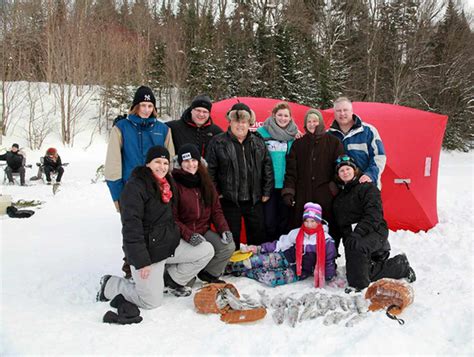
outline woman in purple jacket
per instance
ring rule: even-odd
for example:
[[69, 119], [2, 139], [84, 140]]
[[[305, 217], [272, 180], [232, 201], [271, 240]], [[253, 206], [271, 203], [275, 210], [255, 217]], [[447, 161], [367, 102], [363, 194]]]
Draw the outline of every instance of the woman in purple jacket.
[[273, 287], [278, 285], [282, 285], [302, 280], [314, 274], [315, 287], [323, 287], [325, 281], [331, 280], [336, 274], [335, 260], [337, 255], [334, 241], [328, 233], [328, 227], [322, 223], [322, 207], [318, 204], [309, 202], [304, 205], [303, 222], [301, 227], [290, 231], [287, 235], [283, 235], [276, 241], [265, 243], [259, 246], [248, 246], [240, 251], [252, 251], [253, 255], [246, 260], [229, 264], [226, 269], [228, 273], [238, 276], [245, 276]]

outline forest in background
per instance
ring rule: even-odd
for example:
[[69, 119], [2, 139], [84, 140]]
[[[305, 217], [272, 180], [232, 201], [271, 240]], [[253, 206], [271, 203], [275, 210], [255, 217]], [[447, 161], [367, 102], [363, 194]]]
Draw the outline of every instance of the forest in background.
[[34, 96], [29, 92], [14, 92], [25, 86], [12, 86], [14, 81], [45, 82], [56, 97], [63, 143], [73, 145], [75, 112], [93, 86], [101, 87], [99, 120], [111, 120], [119, 113], [127, 110], [136, 87], [145, 84], [153, 88], [157, 97], [159, 114], [176, 119], [195, 94], [206, 93], [215, 101], [234, 96], [253, 96], [277, 98], [324, 109], [330, 107], [337, 96], [346, 95], [354, 101], [371, 101], [398, 104], [449, 115], [444, 145], [448, 149], [468, 150], [474, 138], [474, 38], [472, 28], [472, 14], [466, 11], [462, 2], [433, 0], [139, 0], [132, 1], [98, 0], [2, 0], [0, 37], [2, 45], [1, 64], [2, 115], [0, 129], [4, 136], [8, 133], [15, 105], [33, 105]]

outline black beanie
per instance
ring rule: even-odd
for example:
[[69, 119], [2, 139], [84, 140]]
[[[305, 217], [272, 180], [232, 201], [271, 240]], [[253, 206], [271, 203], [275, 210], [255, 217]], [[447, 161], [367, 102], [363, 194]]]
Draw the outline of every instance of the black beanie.
[[239, 110], [244, 110], [248, 112], [251, 116], [251, 110], [246, 104], [242, 103], [237, 103], [233, 105], [229, 112], [234, 110], [241, 111]]
[[156, 100], [154, 95], [152, 91], [149, 87], [144, 86], [140, 86], [135, 93], [133, 101], [131, 108], [132, 109], [138, 104], [142, 102], [151, 102], [156, 109]]
[[196, 161], [201, 161], [201, 156], [198, 149], [196, 145], [190, 144], [183, 144], [178, 151], [178, 161], [180, 165], [181, 165], [184, 160], [187, 160], [192, 158], [198, 160]]
[[157, 158], [164, 158], [170, 161], [170, 155], [167, 149], [161, 146], [153, 146], [148, 150], [146, 158], [146, 162], [147, 164], [151, 162], [153, 160]]
[[355, 171], [357, 168], [357, 166], [355, 162], [351, 157], [346, 154], [342, 154], [337, 158], [336, 162], [335, 171], [337, 175], [339, 170], [342, 166], [349, 166], [353, 168]]
[[19, 145], [16, 143], [12, 144], [12, 147], [14, 147], [18, 149], [19, 149]]
[[207, 109], [209, 111], [211, 111], [212, 105], [210, 97], [206, 95], [197, 95], [193, 100], [190, 107], [191, 110], [195, 108], [200, 107]]

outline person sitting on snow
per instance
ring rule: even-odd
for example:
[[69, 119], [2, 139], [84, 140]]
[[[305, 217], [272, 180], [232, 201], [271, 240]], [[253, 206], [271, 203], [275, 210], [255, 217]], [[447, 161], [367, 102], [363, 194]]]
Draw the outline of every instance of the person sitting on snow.
[[56, 183], [60, 183], [62, 177], [64, 172], [64, 167], [63, 169], [61, 158], [58, 154], [57, 150], [54, 148], [49, 148], [46, 152], [43, 163], [43, 169], [46, 176], [47, 184], [50, 185], [51, 183], [51, 173], [57, 172]]
[[19, 151], [19, 145], [15, 143], [11, 146], [11, 150], [0, 156], [0, 160], [7, 162], [7, 167], [5, 171], [10, 184], [14, 183], [13, 177], [12, 173], [19, 173], [21, 186], [25, 186], [25, 164], [26, 158], [24, 154]]
[[244, 252], [251, 251], [255, 253], [248, 259], [238, 262], [231, 263], [225, 268], [228, 273], [239, 276], [245, 276], [270, 286], [282, 285], [302, 280], [314, 273], [315, 287], [323, 287], [325, 280], [329, 281], [336, 276], [336, 267], [335, 260], [337, 255], [334, 241], [328, 233], [328, 226], [322, 224], [322, 207], [318, 204], [309, 202], [304, 205], [303, 223], [301, 227], [290, 231], [287, 235], [283, 235], [276, 241], [264, 243], [259, 246], [249, 246], [240, 248]]

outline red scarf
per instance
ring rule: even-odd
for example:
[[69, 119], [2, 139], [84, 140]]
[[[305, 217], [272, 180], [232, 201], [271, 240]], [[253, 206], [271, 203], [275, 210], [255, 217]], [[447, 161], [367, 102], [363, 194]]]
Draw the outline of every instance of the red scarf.
[[164, 203], [169, 203], [171, 199], [173, 196], [170, 185], [167, 180], [166, 177], [161, 178], [154, 174], [154, 178], [155, 178], [159, 186], [161, 195], [161, 198]]
[[296, 238], [296, 261], [297, 275], [300, 276], [302, 269], [302, 259], [304, 247], [304, 233], [309, 234], [307, 235], [317, 234], [316, 243], [316, 263], [314, 271], [314, 281], [315, 287], [324, 287], [325, 281], [325, 261], [326, 257], [325, 236], [322, 224], [319, 224], [317, 228], [312, 229], [305, 227], [303, 223], [300, 229]]

